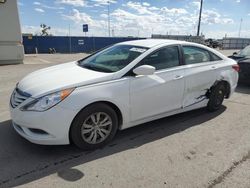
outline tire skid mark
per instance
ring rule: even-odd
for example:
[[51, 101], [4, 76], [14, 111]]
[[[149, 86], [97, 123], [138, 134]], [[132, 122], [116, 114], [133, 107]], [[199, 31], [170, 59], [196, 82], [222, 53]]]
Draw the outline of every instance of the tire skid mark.
[[238, 161], [234, 162], [233, 163], [230, 167], [219, 176], [215, 179], [210, 182], [212, 183], [209, 183], [208, 188], [212, 188], [219, 184], [223, 182], [226, 177], [231, 173], [232, 173], [235, 168], [249, 159], [250, 159], [250, 151], [248, 151], [248, 153], [242, 157], [242, 159]]
[[5, 184], [10, 183], [13, 181], [23, 178], [26, 176], [36, 173], [38, 173], [50, 168], [57, 167], [55, 166], [61, 165], [69, 161], [82, 157], [84, 154], [87, 155], [87, 153], [79, 153], [81, 154], [77, 154], [71, 155], [66, 158], [56, 161], [49, 165], [49, 164], [44, 165], [40, 167], [36, 167], [35, 169], [22, 173], [21, 174], [14, 177], [10, 179], [5, 179], [7, 180], [0, 181], [0, 187], [4, 186]]

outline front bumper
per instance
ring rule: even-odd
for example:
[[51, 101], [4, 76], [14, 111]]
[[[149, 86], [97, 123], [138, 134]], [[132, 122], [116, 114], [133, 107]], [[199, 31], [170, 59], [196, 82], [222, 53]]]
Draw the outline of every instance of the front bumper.
[[17, 107], [13, 109], [10, 105], [10, 112], [12, 120], [12, 124], [17, 133], [23, 137], [31, 142], [36, 144], [47, 145], [65, 145], [70, 143], [69, 138], [69, 132], [71, 123], [78, 112], [63, 108], [58, 105], [52, 108], [47, 111], [43, 112], [22, 111]]

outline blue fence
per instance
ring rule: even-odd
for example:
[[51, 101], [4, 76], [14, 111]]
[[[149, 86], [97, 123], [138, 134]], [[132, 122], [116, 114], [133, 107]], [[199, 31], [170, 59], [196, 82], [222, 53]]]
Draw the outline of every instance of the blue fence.
[[23, 42], [25, 53], [28, 54], [36, 53], [36, 48], [39, 54], [40, 53], [48, 53], [50, 52], [49, 48], [54, 48], [57, 53], [71, 53], [92, 52], [98, 50], [105, 47], [116, 43], [125, 41], [142, 39], [144, 38], [132, 38], [126, 37], [128, 38], [116, 37], [75, 37], [55, 36], [23, 36]]

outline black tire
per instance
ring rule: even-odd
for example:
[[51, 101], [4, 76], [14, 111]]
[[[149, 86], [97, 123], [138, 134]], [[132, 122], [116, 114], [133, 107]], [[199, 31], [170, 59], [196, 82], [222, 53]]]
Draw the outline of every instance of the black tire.
[[[113, 108], [112, 109], [109, 105], [102, 103], [98, 103], [89, 106], [80, 111], [78, 115], [77, 115], [72, 123], [70, 131], [70, 139], [75, 145], [81, 149], [86, 150], [92, 150], [103, 147], [104, 146], [109, 142], [112, 140], [116, 133], [118, 128], [118, 118], [116, 113]], [[109, 115], [109, 120], [112, 121], [112, 125], [109, 131], [110, 131], [109, 135], [102, 141], [99, 143], [89, 143], [86, 141], [85, 134], [92, 134], [93, 130], [89, 133], [82, 134], [83, 129], [88, 131], [83, 124], [87, 121], [91, 119], [93, 123], [94, 121], [90, 118], [92, 114], [93, 115], [98, 114], [98, 113], [102, 113], [107, 115], [107, 118]], [[99, 139], [102, 139], [100, 135], [101, 130], [95, 130], [93, 131], [97, 131], [100, 133], [93, 133], [98, 135], [97, 138], [99, 135]], [[94, 127], [98, 126], [96, 124], [92, 126]], [[100, 120], [100, 116], [99, 114], [99, 118]], [[94, 128], [89, 128], [92, 129]]]
[[216, 111], [220, 109], [224, 100], [227, 90], [225, 84], [221, 82], [219, 83], [215, 86], [212, 89], [209, 97], [209, 101], [207, 105], [207, 107], [208, 111], [212, 112]]

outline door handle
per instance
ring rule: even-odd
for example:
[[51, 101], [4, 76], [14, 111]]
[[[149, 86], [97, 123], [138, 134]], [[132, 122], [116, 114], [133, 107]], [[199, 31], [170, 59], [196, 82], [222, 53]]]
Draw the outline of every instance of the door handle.
[[174, 78], [174, 80], [178, 80], [183, 78], [183, 76], [181, 75], [176, 75]]
[[216, 66], [211, 66], [211, 69], [216, 69]]

